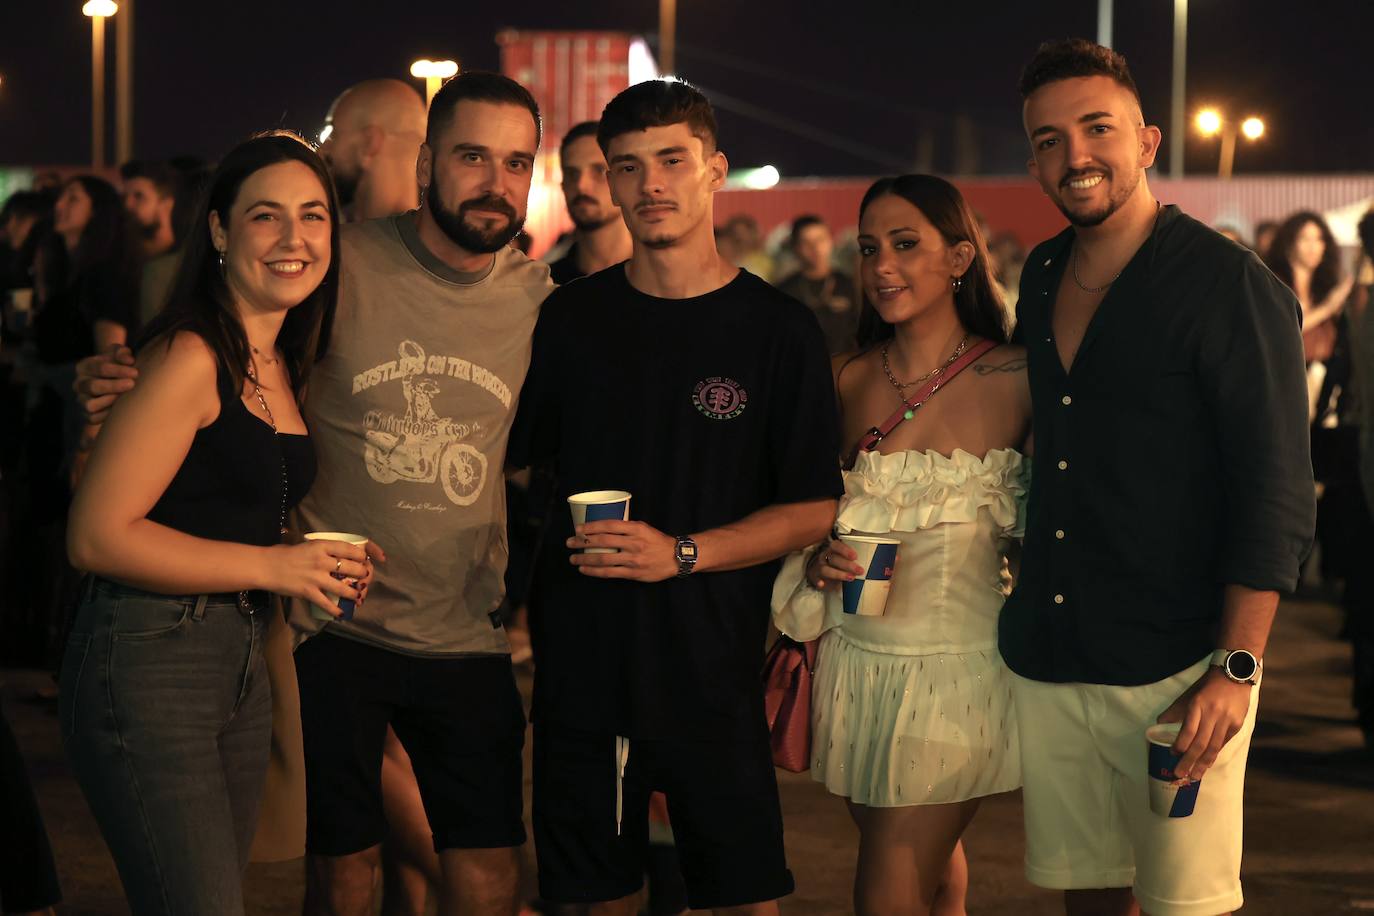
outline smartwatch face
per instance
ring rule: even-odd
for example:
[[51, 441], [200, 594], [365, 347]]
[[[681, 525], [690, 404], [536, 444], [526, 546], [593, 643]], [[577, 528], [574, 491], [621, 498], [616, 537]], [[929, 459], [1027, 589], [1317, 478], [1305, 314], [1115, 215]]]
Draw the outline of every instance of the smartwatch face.
[[1256, 675], [1257, 665], [1255, 658], [1248, 652], [1239, 651], [1231, 654], [1226, 661], [1226, 667], [1231, 676], [1237, 680], [1246, 681], [1251, 679]]

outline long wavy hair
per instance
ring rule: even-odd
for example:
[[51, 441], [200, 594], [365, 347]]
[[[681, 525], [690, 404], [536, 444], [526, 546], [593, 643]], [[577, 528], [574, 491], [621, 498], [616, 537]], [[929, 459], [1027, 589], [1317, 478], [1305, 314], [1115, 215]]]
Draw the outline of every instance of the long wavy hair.
[[1326, 222], [1318, 213], [1311, 211], [1300, 211], [1291, 215], [1281, 223], [1265, 255], [1265, 263], [1276, 276], [1292, 289], [1294, 285], [1294, 274], [1291, 257], [1298, 236], [1308, 223], [1317, 225], [1325, 245], [1322, 259], [1311, 275], [1309, 293], [1313, 304], [1320, 303], [1341, 280], [1340, 252], [1332, 232]]
[[339, 204], [334, 186], [320, 155], [298, 135], [288, 131], [272, 131], [257, 135], [234, 148], [224, 158], [204, 186], [196, 218], [186, 240], [167, 306], [151, 321], [141, 337], [139, 348], [159, 339], [169, 344], [176, 331], [189, 331], [203, 338], [217, 357], [223, 395], [238, 397], [249, 371], [250, 346], [210, 236], [209, 213], [217, 213], [222, 227], [230, 229], [233, 205], [245, 180], [262, 169], [283, 162], [299, 162], [311, 169], [325, 189], [331, 222], [330, 263], [323, 280], [303, 301], [288, 311], [277, 338], [297, 399], [301, 397], [313, 363], [322, 355], [337, 304], [340, 251], [339, 240]]
[[[973, 213], [956, 187], [942, 178], [923, 173], [880, 178], [868, 189], [860, 204], [859, 219], [874, 201], [889, 195], [900, 197], [919, 209], [950, 246], [967, 240], [974, 248], [974, 257], [954, 298], [956, 312], [962, 325], [969, 333], [1001, 343], [1008, 342], [1008, 331], [1003, 301], [993, 280], [987, 248]], [[864, 294], [857, 342], [864, 351], [894, 336], [894, 327], [883, 320]]]

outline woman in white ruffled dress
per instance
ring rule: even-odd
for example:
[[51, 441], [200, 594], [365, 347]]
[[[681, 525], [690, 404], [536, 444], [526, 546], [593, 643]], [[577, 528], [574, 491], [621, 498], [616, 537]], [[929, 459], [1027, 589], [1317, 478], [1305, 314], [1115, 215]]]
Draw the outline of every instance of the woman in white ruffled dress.
[[912, 175], [879, 180], [865, 196], [860, 213], [861, 283], [877, 318], [869, 347], [835, 359], [836, 384], [846, 441], [856, 443], [970, 348], [987, 339], [1000, 343], [948, 382], [871, 450], [856, 453], [836, 519], [836, 532], [884, 535], [901, 541], [884, 616], [862, 617], [842, 613], [839, 585], [861, 571], [852, 550], [836, 538], [786, 563], [775, 596], [782, 630], [789, 615], [825, 619], [812, 693], [812, 776], [847, 801], [861, 835], [853, 900], [858, 914], [962, 914], [968, 874], [959, 840], [983, 797], [1020, 787], [1019, 749], [1007, 671], [997, 649], [997, 617], [1010, 585], [1006, 552], [1020, 535], [1029, 471], [1030, 400], [1023, 349], [1007, 344], [1002, 307], [989, 273], [986, 250], [971, 212], [954, 186], [934, 176]]

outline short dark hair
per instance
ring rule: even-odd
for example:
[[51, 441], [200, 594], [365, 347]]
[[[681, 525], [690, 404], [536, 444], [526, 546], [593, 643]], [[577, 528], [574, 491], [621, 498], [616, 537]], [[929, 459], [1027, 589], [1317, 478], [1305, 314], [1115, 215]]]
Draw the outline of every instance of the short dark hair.
[[569, 129], [561, 140], [560, 147], [560, 160], [564, 155], [569, 145], [578, 140], [589, 136], [595, 138], [598, 131], [599, 121], [590, 120], [578, 123]]
[[165, 163], [146, 160], [131, 160], [118, 167], [121, 178], [125, 181], [141, 178], [150, 181], [164, 198], [175, 196], [177, 189], [176, 172]]
[[446, 82], [434, 96], [429, 110], [425, 142], [433, 146], [438, 135], [452, 122], [458, 104], [464, 101], [473, 101], [514, 105], [527, 109], [533, 118], [536, 130], [536, 149], [542, 139], [542, 121], [538, 105], [531, 93], [521, 84], [499, 73], [479, 70], [470, 70], [459, 74]]
[[41, 219], [51, 213], [52, 207], [52, 202], [48, 195], [38, 191], [15, 191], [0, 209], [0, 224], [12, 217]]
[[828, 228], [823, 220], [818, 215], [812, 214], [806, 214], [798, 217], [793, 221], [790, 231], [790, 244], [794, 249], [799, 242], [801, 234], [809, 227], [817, 225]]
[[1019, 89], [1023, 101], [1045, 84], [1073, 78], [1105, 76], [1129, 91], [1140, 105], [1140, 94], [1124, 57], [1112, 49], [1081, 38], [1068, 38], [1044, 42], [1038, 48], [1034, 56], [1022, 72]]
[[1366, 256], [1374, 258], [1374, 207], [1366, 212], [1357, 225], [1357, 231]]
[[700, 90], [685, 81], [660, 79], [642, 82], [626, 89], [615, 96], [603, 111], [596, 138], [603, 151], [607, 152], [611, 140], [626, 133], [682, 123], [686, 123], [692, 135], [701, 140], [707, 154], [718, 149], [718, 131], [716, 119], [710, 102]]

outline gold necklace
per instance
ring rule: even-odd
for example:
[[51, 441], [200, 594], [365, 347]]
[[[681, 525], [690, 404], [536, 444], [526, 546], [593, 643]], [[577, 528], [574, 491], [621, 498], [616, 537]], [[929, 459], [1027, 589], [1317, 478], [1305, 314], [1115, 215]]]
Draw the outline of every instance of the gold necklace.
[[905, 390], [926, 381], [941, 376], [966, 350], [970, 335], [966, 333], [956, 347], [951, 355], [944, 363], [922, 376], [910, 382], [899, 382], [891, 370], [889, 360], [888, 351], [891, 341], [885, 343], [881, 349], [881, 360], [883, 370], [888, 380], [896, 391], [901, 402], [906, 403]]

